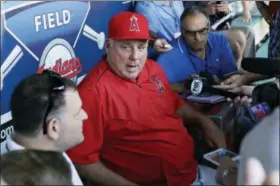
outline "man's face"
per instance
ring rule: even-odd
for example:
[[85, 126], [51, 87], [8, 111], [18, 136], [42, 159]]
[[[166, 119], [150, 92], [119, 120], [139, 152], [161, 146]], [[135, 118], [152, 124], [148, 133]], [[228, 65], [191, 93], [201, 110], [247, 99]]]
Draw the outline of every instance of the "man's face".
[[137, 79], [137, 78], [139, 74], [142, 70], [147, 58], [147, 48], [148, 44], [147, 40], [108, 40], [107, 42], [106, 49], [107, 57], [109, 65], [116, 74], [121, 77], [126, 79], [133, 80]]
[[83, 120], [87, 120], [87, 116], [86, 112], [82, 109], [82, 102], [80, 97], [78, 93], [78, 91], [70, 90], [66, 90], [65, 94], [64, 92], [65, 98], [65, 107], [62, 113], [61, 120], [60, 118], [61, 125], [61, 129], [59, 133], [59, 143], [64, 147], [68, 148], [68, 149], [77, 145], [80, 143], [84, 140], [83, 129]]
[[198, 14], [186, 16], [182, 23], [182, 32], [184, 39], [188, 45], [193, 51], [197, 51], [204, 50], [207, 43], [209, 30], [209, 22], [206, 17], [201, 13], [198, 13]]

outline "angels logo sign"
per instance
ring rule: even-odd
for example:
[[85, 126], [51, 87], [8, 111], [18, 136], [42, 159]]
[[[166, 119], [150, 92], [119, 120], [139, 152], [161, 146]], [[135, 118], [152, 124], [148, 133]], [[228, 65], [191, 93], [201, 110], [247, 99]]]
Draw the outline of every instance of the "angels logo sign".
[[79, 58], [76, 57], [74, 51], [72, 47], [66, 40], [62, 39], [56, 39], [52, 41], [45, 47], [42, 56], [40, 60], [40, 66], [38, 71], [39, 73], [43, 71], [45, 69], [49, 69], [53, 70], [57, 72], [62, 76], [71, 79], [76, 82], [77, 82], [77, 75], [81, 72], [82, 68]]
[[131, 21], [130, 26], [129, 32], [130, 31], [140, 31], [139, 26], [137, 20], [138, 20], [136, 16], [133, 15], [130, 19], [130, 23]]
[[155, 83], [156, 86], [158, 90], [158, 95], [162, 95], [165, 91], [165, 89], [164, 85], [159, 79], [155, 77], [151, 77], [150, 80], [151, 82]]

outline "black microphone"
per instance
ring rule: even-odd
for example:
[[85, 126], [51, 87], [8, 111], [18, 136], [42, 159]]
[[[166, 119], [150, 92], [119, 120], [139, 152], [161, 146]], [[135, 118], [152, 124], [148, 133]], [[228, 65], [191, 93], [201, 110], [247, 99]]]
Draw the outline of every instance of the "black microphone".
[[212, 87], [212, 85], [207, 84], [202, 78], [198, 77], [199, 78], [194, 78], [191, 80], [186, 82], [186, 88], [190, 90], [193, 95], [201, 95], [203, 93], [208, 93], [220, 95], [229, 98], [234, 99], [241, 95], [232, 92], [228, 92], [228, 91], [215, 88]]
[[244, 70], [254, 73], [271, 76], [279, 76], [280, 74], [280, 60], [278, 59], [257, 58], [256, 58], [244, 58], [242, 61], [241, 65]]

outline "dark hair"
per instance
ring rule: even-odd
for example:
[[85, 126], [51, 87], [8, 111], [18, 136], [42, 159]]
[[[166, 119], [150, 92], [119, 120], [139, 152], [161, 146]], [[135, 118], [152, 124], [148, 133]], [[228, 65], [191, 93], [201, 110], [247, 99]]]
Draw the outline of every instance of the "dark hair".
[[[45, 73], [40, 74], [34, 74], [23, 79], [16, 87], [12, 95], [10, 104], [13, 123], [14, 129], [17, 133], [30, 136], [35, 134], [39, 129], [43, 128], [43, 124], [45, 121], [45, 116], [47, 112], [49, 103], [49, 99], [52, 98], [53, 102], [52, 109], [48, 112], [54, 115], [59, 113], [65, 105], [65, 101], [64, 94], [55, 92], [50, 93], [52, 89], [52, 83], [49, 75]], [[76, 86], [74, 82], [68, 79], [60, 77], [61, 80], [65, 86], [65, 90], [71, 89], [76, 90]]]
[[68, 185], [72, 185], [72, 178], [70, 166], [61, 152], [48, 151], [30, 150], [21, 150], [17, 151], [12, 151], [5, 154], [1, 156], [1, 176], [4, 181], [9, 185]]
[[196, 6], [192, 6], [188, 8], [185, 8], [180, 18], [181, 25], [182, 23], [186, 17], [192, 15], [203, 14], [207, 19], [208, 20], [209, 20], [209, 16], [208, 15], [205, 11], [203, 7]]

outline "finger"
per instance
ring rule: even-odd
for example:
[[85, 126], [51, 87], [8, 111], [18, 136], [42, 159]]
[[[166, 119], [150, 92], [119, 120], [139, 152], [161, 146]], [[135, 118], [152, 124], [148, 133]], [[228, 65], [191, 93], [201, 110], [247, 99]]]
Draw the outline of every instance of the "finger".
[[234, 84], [226, 85], [222, 85], [222, 82], [221, 85], [213, 85], [213, 89], [214, 88], [225, 90], [230, 90], [235, 88], [237, 86]]
[[249, 158], [246, 163], [245, 168], [245, 181], [244, 179], [245, 185], [263, 185], [265, 178], [265, 172], [260, 162], [255, 158]]
[[160, 47], [158, 47], [157, 46], [156, 51], [162, 53], [167, 52], [171, 50], [172, 50], [172, 48], [168, 48], [168, 49]]
[[213, 76], [214, 81], [216, 84], [220, 84], [221, 82], [220, 78], [218, 76], [214, 75]]
[[234, 101], [233, 101], [235, 106], [241, 105], [240, 104], [241, 98], [239, 96], [235, 98]]
[[241, 105], [248, 106], [249, 104], [248, 98], [249, 99], [247, 96], [245, 96], [241, 98], [240, 103]]
[[199, 78], [199, 74], [191, 74], [191, 78]]
[[232, 77], [231, 77], [227, 79], [222, 82], [224, 84], [230, 84], [234, 83], [235, 79], [233, 75]]
[[275, 172], [270, 173], [267, 177], [265, 181], [264, 185], [280, 185], [279, 180], [280, 180], [279, 177], [280, 173], [279, 175], [279, 170], [277, 173], [277, 171], [273, 171]]
[[241, 93], [242, 91], [241, 87], [236, 87], [227, 91], [235, 93]]

